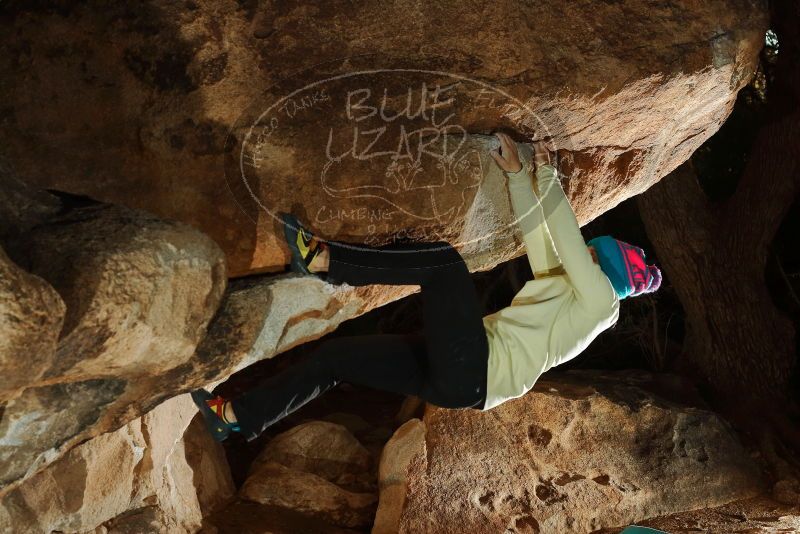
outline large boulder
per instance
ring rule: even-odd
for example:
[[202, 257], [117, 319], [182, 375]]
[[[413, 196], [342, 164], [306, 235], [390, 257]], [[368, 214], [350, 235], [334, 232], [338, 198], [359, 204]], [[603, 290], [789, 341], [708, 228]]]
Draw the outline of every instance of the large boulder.
[[374, 518], [377, 496], [369, 469], [371, 462], [370, 454], [344, 426], [324, 421], [311, 421], [297, 426], [273, 438], [252, 464], [250, 473], [239, 493], [241, 499], [277, 509], [300, 513], [322, 521], [331, 526], [348, 527], [366, 527], [371, 525]]
[[162, 220], [146, 213], [65, 195], [57, 197], [26, 189], [20, 182], [8, 180], [0, 188], [0, 202], [9, 209], [1, 213], [13, 226], [3, 237], [19, 266], [0, 252], [0, 289], [6, 297], [0, 307], [0, 369], [5, 377], [0, 393], [0, 495], [83, 441], [126, 424], [171, 396], [222, 380], [238, 370], [330, 332], [342, 322], [378, 305], [411, 293], [416, 287], [367, 287], [333, 286], [317, 278], [293, 275], [259, 276], [233, 281], [227, 289], [223, 254], [210, 239], [185, 224]]
[[0, 247], [0, 374], [3, 378], [0, 387], [0, 403], [14, 397], [27, 384], [40, 378], [46, 369], [52, 366], [56, 351], [56, 345], [64, 318], [65, 310], [64, 303], [55, 290], [41, 278], [24, 271], [11, 261]]
[[49, 281], [67, 303], [66, 315], [57, 350], [57, 363], [45, 373], [45, 378], [74, 379], [90, 376], [115, 378], [139, 374], [161, 375], [188, 362], [220, 301], [226, 284], [226, 275], [224, 259], [215, 243], [187, 225], [163, 220], [143, 212], [100, 204], [90, 204], [53, 219], [26, 234], [27, 246], [27, 270]]
[[381, 498], [374, 532], [521, 532], [585, 533], [676, 512], [710, 507], [758, 495], [764, 488], [759, 468], [737, 439], [731, 428], [713, 412], [675, 401], [689, 391], [676, 379], [639, 372], [572, 371], [544, 376], [529, 393], [486, 413], [470, 410], [448, 410], [428, 406], [422, 423], [407, 422], [387, 445], [381, 463]]
[[[767, 24], [765, 2], [740, 0], [681, 0], [667, 4], [637, 1], [564, 3], [506, 0], [483, 5], [453, 0], [431, 4], [348, 2], [170, 2], [165, 0], [145, 3], [5, 3], [0, 12], [0, 139], [12, 162], [38, 186], [73, 192], [188, 222], [211, 236], [226, 252], [231, 274], [281, 270], [288, 259], [273, 212], [288, 209], [298, 212], [324, 236], [379, 244], [399, 237], [468, 241], [511, 232], [503, 220], [480, 216], [464, 229], [464, 215], [480, 197], [476, 192], [481, 165], [469, 151], [435, 155], [419, 147], [424, 134], [454, 133], [485, 134], [498, 127], [512, 128], [525, 137], [549, 137], [560, 150], [562, 168], [571, 178], [567, 188], [581, 223], [644, 190], [686, 159], [728, 116], [737, 92], [754, 71]], [[487, 268], [522, 252], [520, 248], [484, 247]]]
[[235, 372], [263, 359], [270, 358], [303, 343], [319, 338], [336, 329], [342, 322], [355, 317], [379, 305], [385, 304], [419, 290], [417, 286], [379, 286], [375, 285], [358, 287], [330, 284], [315, 276], [304, 276], [292, 274], [254, 276], [230, 281], [218, 310], [196, 352], [193, 367], [186, 371], [206, 383], [219, 382]]
[[5, 402], [21, 393], [22, 389], [32, 381], [40, 379], [45, 370], [51, 366], [56, 355], [56, 346], [65, 316], [65, 304], [56, 291], [45, 280], [22, 269], [7, 255], [5, 247], [14, 246], [21, 236], [33, 226], [41, 223], [59, 211], [61, 204], [57, 198], [45, 192], [36, 190], [18, 178], [8, 162], [0, 155], [0, 377], [0, 403]]
[[408, 474], [411, 462], [415, 461], [419, 462], [426, 458], [425, 440], [426, 430], [425, 423], [418, 419], [410, 419], [397, 429], [391, 439], [384, 448], [381, 455], [379, 467], [379, 485], [380, 497], [379, 504], [372, 530], [372, 534], [395, 534], [400, 521], [400, 515], [404, 510], [406, 496], [409, 492], [408, 481]]
[[[27, 534], [58, 532], [86, 532], [106, 524], [124, 532], [196, 532], [203, 523], [203, 519], [231, 499], [235, 492], [222, 447], [211, 438], [188, 395], [172, 398], [144, 416], [133, 421], [116, 431], [102, 435], [76, 447], [42, 472], [30, 478], [0, 499], [0, 531]], [[124, 530], [121, 525], [140, 525], [137, 530]], [[144, 528], [150, 523], [155, 523], [152, 529]]]
[[[212, 240], [183, 223], [164, 221], [143, 212], [68, 197], [62, 210], [9, 242], [17, 263], [31, 275], [15, 275], [20, 282], [38, 284], [40, 293], [47, 296], [54, 289], [63, 304], [52, 305], [52, 317], [34, 307], [26, 311], [30, 336], [41, 332], [41, 338], [4, 359], [16, 392], [0, 409], [0, 494], [86, 439], [116, 429], [188, 387], [181, 380], [189, 375], [195, 350], [222, 297], [226, 282], [224, 255]], [[31, 364], [27, 377], [13, 371]], [[49, 354], [57, 327], [55, 353]], [[29, 355], [30, 348], [41, 351]]]
[[331, 525], [346, 527], [366, 527], [372, 524], [378, 499], [376, 494], [349, 491], [315, 474], [286, 467], [276, 462], [267, 462], [260, 465], [244, 484], [240, 492], [240, 497], [245, 500], [289, 510], [320, 519]]
[[357, 476], [367, 473], [371, 463], [370, 453], [344, 426], [326, 421], [311, 421], [299, 425], [278, 435], [269, 442], [254, 461], [250, 470], [256, 472], [264, 465], [270, 462], [275, 462], [292, 469], [312, 473], [336, 484], [345, 485], [355, 482]]

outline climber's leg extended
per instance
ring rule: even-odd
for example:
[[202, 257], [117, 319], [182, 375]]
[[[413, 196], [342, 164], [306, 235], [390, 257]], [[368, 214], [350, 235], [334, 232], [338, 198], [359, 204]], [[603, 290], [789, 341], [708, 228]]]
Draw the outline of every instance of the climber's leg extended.
[[361, 286], [373, 284], [402, 285], [425, 285], [435, 278], [461, 271], [468, 271], [459, 253], [448, 243], [443, 241], [422, 243], [394, 243], [378, 247], [368, 247], [332, 241], [327, 243], [329, 254], [328, 281], [335, 283], [347, 283], [354, 286]]
[[252, 439], [276, 422], [339, 383], [346, 382], [398, 393], [418, 396], [436, 405], [449, 408], [481, 408], [485, 394], [488, 347], [482, 322], [483, 313], [467, 268], [458, 252], [446, 242], [397, 244], [376, 248], [338, 246], [334, 243], [330, 248], [330, 273], [337, 282], [346, 282], [352, 285], [382, 284], [421, 285], [425, 333], [413, 335], [374, 335], [337, 338], [325, 342], [307, 359], [268, 380], [259, 387], [231, 401], [232, 411], [246, 438]]
[[249, 439], [253, 439], [270, 426], [341, 382], [346, 382], [397, 393], [423, 396], [427, 373], [427, 359], [425, 343], [422, 335], [404, 335], [383, 334], [335, 338], [322, 342], [310, 356], [262, 383], [256, 388], [232, 400], [231, 404], [242, 433]]
[[323, 253], [329, 260], [327, 274], [322, 277], [333, 284], [346, 282], [351, 285], [385, 284], [404, 285], [421, 285], [434, 274], [440, 272], [446, 267], [464, 261], [449, 243], [443, 241], [431, 243], [395, 243], [378, 247], [373, 247], [334, 241], [322, 241], [294, 215], [280, 212], [279, 216], [283, 226], [284, 237], [291, 254], [291, 271], [303, 274], [312, 274], [311, 265]]

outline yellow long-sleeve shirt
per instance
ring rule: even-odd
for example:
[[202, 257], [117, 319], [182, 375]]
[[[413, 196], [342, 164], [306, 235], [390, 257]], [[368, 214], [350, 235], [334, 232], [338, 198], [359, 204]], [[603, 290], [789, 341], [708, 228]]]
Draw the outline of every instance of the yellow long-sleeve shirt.
[[518, 173], [508, 173], [508, 185], [513, 211], [522, 232], [528, 258], [534, 273], [552, 272], [561, 265], [563, 274], [545, 276], [527, 282], [514, 298], [510, 306], [483, 318], [489, 344], [489, 353], [486, 401], [483, 410], [488, 410], [508, 400], [519, 397], [531, 389], [542, 373], [577, 356], [602, 332], [616, 323], [619, 316], [619, 300], [608, 278], [593, 260], [580, 231], [579, 225], [558, 178], [556, 169], [550, 165], [538, 166], [536, 173], [539, 199], [533, 190], [530, 175], [532, 151], [530, 145], [518, 144], [523, 167]]

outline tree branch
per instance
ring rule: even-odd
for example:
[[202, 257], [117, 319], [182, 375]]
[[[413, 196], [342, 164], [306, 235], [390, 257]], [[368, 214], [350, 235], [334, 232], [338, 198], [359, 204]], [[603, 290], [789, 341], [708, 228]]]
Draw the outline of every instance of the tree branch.
[[[715, 245], [714, 236], [717, 224], [713, 208], [698, 182], [693, 165], [690, 160], [680, 166], [645, 192], [637, 197], [637, 202], [649, 236], [655, 236], [673, 245], [686, 244], [694, 253], [701, 254], [708, 248]], [[691, 236], [691, 240], [686, 240], [686, 236]]]
[[800, 125], [800, 112], [796, 111], [790, 115], [773, 120], [760, 128], [736, 192], [726, 201], [722, 210], [723, 226], [727, 231], [727, 243], [735, 254], [753, 254], [762, 259], [766, 258], [768, 246], [800, 190], [800, 168], [798, 164]]
[[754, 254], [765, 262], [767, 255], [767, 249], [789, 208], [800, 191], [800, 168], [798, 161], [800, 150], [800, 60], [800, 38], [796, 29], [800, 23], [800, 4], [794, 0], [774, 0], [772, 4], [772, 26], [778, 37], [779, 48], [773, 83], [767, 88], [767, 120], [758, 131], [747, 163], [736, 191], [723, 207], [726, 229], [731, 230], [737, 228], [736, 232], [728, 232], [729, 240], [733, 252], [740, 254]]

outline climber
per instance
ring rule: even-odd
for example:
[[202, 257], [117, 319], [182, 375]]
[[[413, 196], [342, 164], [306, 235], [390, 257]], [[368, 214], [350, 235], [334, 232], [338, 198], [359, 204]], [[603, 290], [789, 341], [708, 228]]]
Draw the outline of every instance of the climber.
[[[485, 317], [467, 267], [459, 253], [448, 242], [398, 243], [375, 248], [319, 240], [292, 215], [282, 214], [285, 236], [292, 255], [291, 271], [324, 278], [329, 283], [359, 286], [371, 284], [420, 285], [425, 327], [421, 333], [405, 335], [388, 334], [339, 337], [322, 342], [309, 357], [236, 398], [226, 399], [198, 389], [192, 395], [213, 435], [220, 441], [236, 430], [251, 441], [265, 429], [339, 383], [344, 382], [415, 396], [440, 407], [488, 410], [528, 392], [543, 372], [580, 354], [598, 334], [617, 323], [620, 299], [655, 291], [662, 281], [659, 269], [646, 263], [643, 250], [605, 235], [584, 243], [576, 218], [560, 184], [549, 150], [543, 143], [517, 144], [505, 134], [497, 134], [500, 147], [490, 151], [498, 167], [490, 172], [502, 172], [507, 176], [512, 208], [521, 229], [533, 276], [515, 296], [510, 306]], [[531, 174], [535, 170], [539, 198], [531, 188]]]

